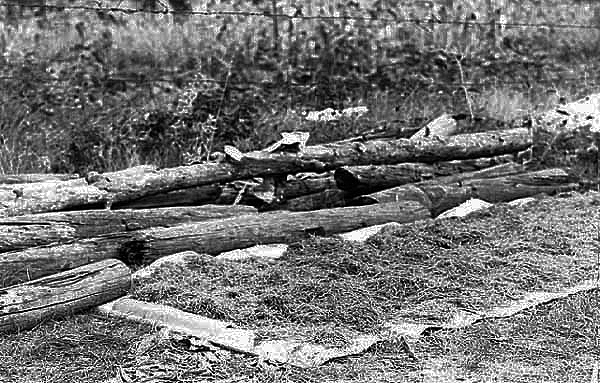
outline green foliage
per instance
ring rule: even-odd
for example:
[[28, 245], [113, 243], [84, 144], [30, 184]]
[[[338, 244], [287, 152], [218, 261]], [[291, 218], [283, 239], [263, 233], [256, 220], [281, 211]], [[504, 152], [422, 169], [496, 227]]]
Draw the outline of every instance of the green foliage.
[[[278, 39], [274, 41], [272, 17], [241, 16], [196, 16], [181, 26], [160, 15], [96, 15], [80, 11], [48, 15], [49, 30], [41, 29], [33, 21], [23, 20], [22, 33], [9, 26], [0, 27], [1, 73], [19, 80], [3, 81], [2, 132], [14, 132], [14, 150], [31, 154], [11, 154], [13, 165], [4, 164], [5, 171], [105, 171], [142, 163], [171, 166], [193, 159], [205, 159], [225, 144], [235, 144], [247, 151], [277, 140], [281, 131], [310, 130], [313, 143], [357, 134], [360, 126], [378, 119], [429, 117], [441, 109], [466, 111], [458, 61], [466, 82], [488, 81], [490, 87], [474, 97], [479, 108], [497, 117], [512, 118], [524, 112], [514, 109], [531, 104], [537, 82], [571, 95], [571, 86], [563, 82], [566, 69], [575, 69], [572, 76], [590, 72], [579, 65], [596, 53], [597, 31], [585, 29], [503, 28], [498, 25], [469, 25], [463, 21], [480, 21], [499, 16], [481, 0], [464, 1], [451, 7], [437, 3], [430, 7], [400, 5], [396, 1], [352, 2], [331, 6], [313, 3], [312, 14], [343, 17], [317, 20], [277, 18]], [[505, 22], [567, 22], [570, 10], [511, 3], [498, 4]], [[375, 112], [355, 122], [308, 123], [299, 112], [332, 108], [338, 110], [362, 104]], [[272, 13], [272, 2], [222, 0], [205, 3], [208, 10], [230, 10]], [[288, 5], [278, 4], [277, 13], [308, 15], [309, 5], [305, 2]], [[449, 21], [451, 23], [395, 23], [388, 20], [415, 19]], [[597, 23], [592, 11], [576, 16], [577, 23]], [[384, 93], [387, 106], [376, 105]], [[501, 86], [507, 80], [515, 86]], [[472, 94], [481, 90], [467, 87]], [[156, 76], [167, 81], [157, 83]]]

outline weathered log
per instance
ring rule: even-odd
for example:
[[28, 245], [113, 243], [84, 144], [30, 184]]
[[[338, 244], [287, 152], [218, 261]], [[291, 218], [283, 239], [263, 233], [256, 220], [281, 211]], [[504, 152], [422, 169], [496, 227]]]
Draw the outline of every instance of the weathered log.
[[418, 139], [437, 136], [438, 137], [447, 137], [452, 135], [457, 134], [458, 128], [458, 123], [451, 115], [443, 114], [432, 121], [409, 138], [413, 139]]
[[79, 174], [55, 174], [35, 173], [30, 174], [10, 174], [0, 175], [0, 184], [13, 184], [34, 183], [38, 182], [59, 181], [63, 181], [75, 179], [79, 178]]
[[327, 189], [332, 189], [336, 187], [336, 182], [333, 176], [333, 172], [326, 172], [322, 173], [309, 173], [292, 175], [288, 176], [286, 180], [277, 184], [275, 193], [278, 198], [283, 201], [288, 200], [307, 195], [321, 192]]
[[32, 328], [43, 321], [62, 317], [100, 305], [126, 295], [129, 291], [131, 283], [130, 269], [118, 260], [111, 259], [87, 265], [58, 274], [35, 280], [8, 288], [0, 289], [0, 332], [20, 331]]
[[404, 202], [368, 206], [327, 209], [308, 212], [288, 212], [284, 211], [265, 213], [254, 216], [237, 217], [210, 221], [200, 224], [189, 224], [168, 228], [142, 230], [135, 235], [135, 240], [124, 244], [121, 256], [131, 263], [147, 263], [166, 255], [188, 250], [215, 255], [226, 251], [253, 246], [259, 244], [288, 243], [300, 240], [310, 235], [326, 235], [344, 232], [367, 226], [392, 222], [404, 223], [429, 218], [429, 211], [420, 204], [410, 201]]
[[408, 162], [433, 162], [494, 156], [517, 152], [531, 146], [531, 139], [527, 129], [514, 129], [502, 131], [459, 135], [443, 138], [412, 140], [405, 139], [391, 140], [380, 140], [361, 142], [307, 146], [301, 153], [275, 153], [257, 152], [245, 153], [236, 163], [207, 163], [142, 173], [138, 176], [127, 175], [121, 178], [116, 171], [109, 177], [99, 177], [90, 184], [107, 192], [114, 202], [131, 200], [145, 196], [178, 189], [260, 176], [290, 174], [301, 172], [321, 172], [348, 165], [389, 164]]
[[101, 237], [81, 240], [67, 244], [39, 246], [11, 252], [0, 253], [0, 286], [8, 286], [72, 269], [80, 266], [110, 258], [117, 258], [122, 244], [131, 239], [130, 233], [112, 234]]
[[[322, 208], [339, 207], [344, 206], [339, 204], [328, 205], [325, 201], [329, 199], [325, 190], [330, 189], [337, 189], [335, 183], [332, 172], [299, 174], [295, 176], [289, 175], [284, 182], [281, 177], [272, 178], [268, 177], [258, 184], [254, 182], [235, 181], [224, 186], [221, 195], [214, 201], [219, 204], [239, 204], [252, 206], [262, 211], [280, 209], [299, 211], [300, 210], [312, 210]], [[315, 206], [309, 209], [308, 206]]]
[[340, 167], [333, 173], [338, 188], [357, 194], [367, 194], [405, 184], [419, 182], [443, 176], [450, 176], [455, 173], [464, 174], [463, 176], [457, 175], [458, 179], [465, 179], [467, 172], [481, 170], [483, 173], [474, 173], [471, 178], [480, 178], [485, 172], [482, 168], [505, 162], [509, 161], [513, 156], [505, 156], [497, 158], [478, 159], [478, 163], [473, 160], [462, 160], [432, 164], [418, 163], [407, 163], [392, 165]]
[[548, 169], [539, 171], [516, 174], [492, 178], [471, 179], [455, 182], [442, 183], [443, 181], [436, 180], [413, 184], [408, 184], [363, 196], [357, 197], [352, 204], [387, 203], [396, 201], [411, 200], [417, 201], [428, 207], [434, 216], [448, 209], [455, 207], [471, 198], [478, 198], [490, 203], [501, 202], [507, 202], [519, 198], [532, 196], [542, 193], [552, 194], [570, 190], [575, 190], [579, 188], [576, 178], [568, 174], [563, 169]]
[[89, 186], [83, 178], [66, 181], [53, 181], [22, 184], [6, 185], [0, 188], [0, 216], [9, 216], [63, 210], [77, 206], [101, 205], [107, 202], [109, 198], [109, 193], [94, 186]]
[[78, 239], [89, 238], [112, 233], [125, 232], [159, 226], [166, 227], [184, 223], [196, 222], [247, 214], [256, 213], [256, 209], [248, 206], [229, 206], [205, 205], [200, 207], [183, 207], [136, 210], [90, 210], [47, 213], [14, 217], [0, 218], [0, 252], [4, 252], [55, 243], [62, 243], [71, 242]]
[[110, 234], [100, 237], [80, 240], [72, 243], [53, 246], [40, 246], [12, 252], [0, 253], [0, 281], [5, 286], [37, 278], [108, 258], [117, 258], [137, 263], [145, 263], [173, 253], [189, 250], [216, 255], [222, 252], [259, 244], [286, 243], [300, 239], [312, 234], [325, 235], [348, 231], [367, 226], [395, 221], [402, 222], [410, 222], [429, 217], [429, 211], [415, 202], [402, 202], [398, 204], [382, 205], [375, 207], [360, 207], [329, 209], [310, 212], [291, 213], [283, 211], [212, 220], [201, 223], [180, 225], [170, 228], [155, 228], [125, 233]]
[[306, 211], [324, 209], [339, 207], [344, 207], [355, 195], [345, 191], [335, 188], [337, 189], [328, 189], [321, 192], [311, 194], [288, 200], [280, 204], [277, 204], [269, 207], [269, 209], [278, 209], [292, 211]]
[[492, 178], [506, 176], [524, 172], [527, 169], [523, 165], [511, 162], [501, 164], [473, 171], [451, 174], [439, 177], [429, 180], [422, 181], [422, 184], [433, 183], [442, 183], [459, 182], [473, 179]]
[[138, 209], [162, 207], [187, 206], [195, 206], [214, 203], [222, 193], [222, 185], [213, 184], [176, 190], [169, 192], [151, 195], [130, 201], [118, 202], [113, 205], [113, 209]]

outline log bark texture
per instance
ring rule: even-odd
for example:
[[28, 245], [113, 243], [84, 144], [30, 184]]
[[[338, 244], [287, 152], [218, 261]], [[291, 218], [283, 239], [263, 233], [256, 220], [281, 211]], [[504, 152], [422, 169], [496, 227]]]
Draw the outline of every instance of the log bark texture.
[[187, 206], [194, 206], [215, 203], [222, 193], [223, 189], [221, 185], [214, 184], [212, 185], [206, 185], [176, 190], [169, 192], [161, 193], [140, 198], [129, 201], [114, 203], [113, 208], [118, 209], [138, 209], [162, 207]]
[[0, 216], [11, 216], [44, 212], [65, 210], [72, 207], [93, 206], [105, 204], [109, 199], [109, 193], [89, 184], [82, 178], [68, 181], [53, 181], [22, 184], [6, 185], [0, 188]]
[[71, 243], [59, 245], [52, 245], [33, 247], [22, 250], [0, 253], [0, 286], [9, 286], [65, 271], [88, 264], [106, 259], [118, 257], [122, 244], [131, 239], [130, 233], [123, 234], [112, 234], [102, 237], [81, 240]]
[[109, 259], [50, 276], [7, 288], [0, 289], [0, 333], [26, 330], [31, 328], [43, 321], [62, 317], [100, 305], [126, 295], [129, 291], [131, 283], [131, 277], [129, 268], [118, 260]]
[[32, 183], [54, 181], [62, 181], [71, 180], [79, 178], [79, 175], [75, 174], [54, 174], [36, 173], [31, 174], [10, 174], [0, 175], [0, 184], [15, 184]]
[[142, 264], [147, 263], [166, 255], [189, 250], [216, 255], [222, 252], [259, 244], [286, 243], [304, 238], [311, 234], [325, 235], [348, 231], [363, 227], [395, 221], [400, 222], [409, 222], [429, 217], [429, 210], [414, 202], [402, 202], [397, 204], [362, 207], [327, 209], [311, 212], [302, 212], [294, 213], [283, 211], [212, 220], [200, 223], [180, 225], [170, 228], [158, 228], [146, 229], [134, 232], [110, 234], [100, 237], [85, 239], [63, 245], [34, 247], [18, 251], [0, 253], [0, 281], [6, 286], [45, 276], [108, 258], [116, 258], [124, 260], [128, 263]]
[[[338, 168], [333, 174], [338, 188], [356, 194], [367, 194], [404, 184], [420, 182], [438, 177], [449, 176], [456, 174], [457, 180], [467, 176], [466, 172], [482, 171], [472, 175], [473, 179], [481, 176], [486, 173], [483, 169], [498, 164], [510, 162], [513, 156], [503, 156], [473, 160], [460, 160], [433, 164], [417, 163], [407, 163], [392, 165], [355, 166]], [[495, 169], [491, 169], [492, 174]]]
[[48, 213], [2, 218], [0, 218], [0, 253], [55, 243], [62, 243], [114, 233], [125, 232], [153, 227], [166, 227], [181, 224], [255, 213], [258, 211], [250, 206], [233, 206], [206, 205], [199, 207], [182, 207], [136, 210], [105, 210], [107, 209]]
[[452, 181], [445, 183], [440, 180], [429, 181], [420, 183], [404, 185], [368, 195], [358, 197], [354, 200], [354, 204], [379, 203], [388, 203], [396, 201], [411, 200], [417, 201], [430, 209], [433, 216], [451, 208], [455, 207], [471, 198], [478, 198], [490, 203], [501, 202], [507, 202], [519, 198], [534, 196], [541, 193], [554, 194], [560, 192], [579, 189], [579, 185], [576, 179], [561, 169], [548, 169], [539, 171], [516, 174], [492, 178], [470, 179], [459, 181]]
[[271, 209], [278, 209], [292, 211], [306, 211], [332, 208], [339, 207], [344, 207], [355, 195], [345, 191], [335, 188], [337, 189], [328, 189], [321, 192], [311, 194], [302, 196], [292, 199], [290, 199], [280, 204], [271, 207]]
[[277, 184], [275, 193], [278, 198], [283, 201], [292, 199], [307, 195], [321, 192], [325, 190], [335, 188], [336, 186], [336, 182], [333, 176], [333, 172], [327, 172], [323, 173], [315, 173], [297, 174], [289, 177], [284, 181]]
[[168, 228], [143, 230], [137, 233], [135, 240], [124, 244], [121, 256], [129, 262], [145, 264], [163, 256], [187, 250], [216, 255], [226, 251], [248, 247], [260, 244], [287, 243], [298, 241], [312, 235], [329, 235], [348, 231], [363, 227], [392, 222], [404, 223], [429, 218], [429, 211], [420, 204], [410, 201], [370, 206], [352, 207], [329, 209], [307, 212], [288, 212], [284, 211], [265, 213], [254, 216], [236, 217], [197, 224], [189, 224]]
[[411, 140], [406, 139], [390, 140], [381, 140], [308, 146], [301, 153], [277, 153], [255, 152], [244, 154], [240, 161], [233, 163], [207, 163], [142, 173], [138, 176], [119, 176], [117, 172], [108, 177], [99, 177], [90, 184], [108, 193], [114, 202], [128, 201], [148, 195], [184, 188], [255, 177], [272, 175], [293, 174], [300, 172], [322, 172], [342, 166], [376, 164], [390, 164], [406, 162], [434, 162], [494, 156], [517, 152], [531, 146], [531, 139], [527, 129], [514, 129], [502, 131], [459, 135], [446, 138]]

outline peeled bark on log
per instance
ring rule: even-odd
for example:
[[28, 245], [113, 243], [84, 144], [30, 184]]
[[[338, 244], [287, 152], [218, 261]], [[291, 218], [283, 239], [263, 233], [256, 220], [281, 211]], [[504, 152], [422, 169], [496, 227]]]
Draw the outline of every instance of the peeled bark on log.
[[279, 209], [291, 211], [305, 211], [316, 210], [340, 207], [344, 207], [351, 199], [354, 195], [339, 189], [328, 189], [321, 192], [307, 195], [288, 200], [282, 203], [270, 207], [270, 209]]
[[447, 114], [444, 114], [429, 123], [413, 135], [412, 134], [411, 139], [420, 139], [424, 138], [437, 136], [438, 137], [448, 137], [457, 133], [458, 129], [458, 123], [452, 116]]
[[578, 189], [579, 185], [574, 178], [561, 169], [547, 169], [544, 170], [493, 178], [471, 179], [462, 181], [445, 183], [437, 180], [414, 184], [410, 184], [359, 197], [354, 200], [354, 204], [381, 203], [408, 200], [418, 201], [428, 207], [434, 216], [444, 211], [459, 205], [471, 198], [478, 198], [490, 203], [501, 202], [507, 202], [519, 198], [528, 197], [543, 193], [551, 194]]
[[223, 189], [221, 185], [214, 184], [212, 185], [206, 185], [177, 190], [169, 192], [152, 195], [133, 200], [114, 204], [112, 208], [119, 209], [138, 209], [162, 207], [187, 206], [194, 206], [213, 203], [217, 200], [222, 193]]
[[137, 233], [134, 240], [123, 245], [122, 258], [132, 263], [148, 263], [163, 256], [187, 250], [216, 255], [226, 251], [244, 248], [259, 244], [286, 243], [294, 242], [312, 235], [328, 235], [348, 231], [367, 226], [392, 222], [405, 223], [430, 218], [429, 211], [420, 204], [409, 201], [373, 206], [350, 207], [320, 210], [308, 212], [288, 212], [284, 211], [265, 213], [254, 216], [237, 217], [211, 221], [200, 224], [189, 224], [168, 228], [142, 230]]
[[342, 166], [377, 164], [389, 164], [407, 162], [433, 162], [494, 156], [517, 152], [531, 146], [531, 140], [527, 129], [513, 129], [503, 131], [458, 135], [442, 139], [438, 138], [415, 140], [401, 139], [307, 146], [301, 153], [277, 153], [255, 152], [244, 154], [239, 162], [231, 163], [208, 163], [160, 170], [139, 175], [120, 177], [116, 171], [109, 177], [100, 177], [90, 184], [100, 189], [106, 191], [114, 202], [126, 201], [153, 194], [184, 188], [261, 176], [291, 174], [302, 172], [322, 172]]
[[202, 339], [220, 347], [234, 351], [248, 353], [252, 351], [255, 343], [254, 331], [235, 328], [232, 323], [217, 320], [189, 313], [170, 306], [140, 301], [128, 297], [124, 297], [98, 307], [97, 311], [103, 314], [153, 326], [167, 329], [174, 332], [184, 334]]
[[126, 295], [129, 291], [131, 283], [130, 269], [119, 260], [109, 259], [58, 274], [35, 280], [14, 287], [0, 289], [0, 332], [11, 332], [29, 329], [46, 320], [59, 318], [100, 305]]
[[[394, 165], [381, 165], [345, 167], [338, 168], [335, 172], [334, 177], [338, 188], [356, 194], [367, 194], [405, 184], [420, 182], [442, 176], [451, 176], [455, 173], [460, 173], [456, 176], [460, 179], [465, 179], [466, 172], [470, 172], [480, 170], [472, 175], [473, 179], [480, 177], [487, 172], [481, 168], [483, 164], [488, 164], [501, 163], [502, 160], [508, 161], [508, 158], [499, 158], [499, 159], [489, 158], [476, 163], [472, 160], [466, 160], [447, 162], [441, 162], [436, 164], [414, 163], [406, 163]], [[489, 171], [493, 174], [495, 170], [493, 168]]]
[[79, 174], [54, 174], [36, 173], [31, 174], [10, 174], [0, 175], [0, 184], [13, 184], [34, 183], [38, 182], [61, 181], [65, 181], [79, 178]]
[[90, 210], [48, 213], [4, 218], [0, 218], [0, 253], [53, 243], [62, 243], [71, 242], [79, 239], [95, 237], [112, 233], [117, 233], [143, 229], [158, 226], [166, 227], [181, 224], [255, 213], [257, 209], [247, 206], [231, 206], [205, 205], [200, 207], [187, 207], [135, 210]]

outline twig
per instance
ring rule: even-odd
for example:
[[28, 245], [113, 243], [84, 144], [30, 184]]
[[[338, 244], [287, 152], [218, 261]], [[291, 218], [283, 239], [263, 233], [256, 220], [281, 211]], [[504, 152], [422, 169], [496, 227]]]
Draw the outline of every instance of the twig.
[[230, 75], [231, 75], [231, 70], [233, 62], [231, 60], [228, 66], [228, 70], [219, 106], [215, 120], [215, 127], [211, 130], [211, 134], [207, 144], [206, 160], [210, 162], [210, 157], [212, 149], [212, 146], [216, 129], [220, 116], [224, 101], [226, 92], [228, 87]]
[[472, 106], [472, 102], [470, 98], [469, 93], [465, 85], [463, 69], [462, 68], [461, 62], [458, 58], [458, 55], [454, 56], [459, 69], [460, 79], [460, 86], [463, 90], [465, 94], [466, 99], [472, 121], [474, 117]]

